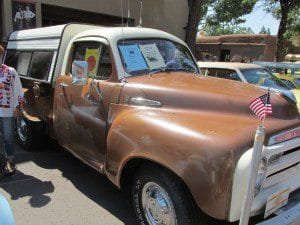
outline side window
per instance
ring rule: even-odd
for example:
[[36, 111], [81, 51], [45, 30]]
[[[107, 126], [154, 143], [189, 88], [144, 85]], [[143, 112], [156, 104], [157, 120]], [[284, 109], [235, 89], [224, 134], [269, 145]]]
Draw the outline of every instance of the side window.
[[88, 41], [84, 42], [81, 42], [75, 43], [75, 47], [73, 53], [72, 62], [76, 60], [81, 61], [85, 61], [87, 62], [89, 66], [88, 73], [88, 77], [92, 78], [101, 79], [107, 79], [110, 77], [112, 69], [111, 67], [111, 63], [108, 46], [102, 44], [98, 42]]
[[232, 80], [241, 81], [237, 73], [235, 72], [237, 71], [226, 69], [209, 69], [209, 76], [214, 76], [220, 78], [228, 79]]
[[97, 74], [97, 79], [102, 79], [104, 80], [110, 78], [112, 71], [112, 67], [109, 48], [107, 45], [102, 45], [101, 53], [100, 57], [99, 66], [99, 70]]
[[15, 50], [7, 50], [5, 60], [5, 64], [11, 67], [16, 68], [17, 66], [18, 60], [18, 56], [20, 52], [18, 52]]
[[28, 74], [28, 70], [31, 58], [32, 53], [30, 52], [20, 52], [18, 56], [17, 64], [15, 68], [19, 75], [23, 76], [27, 76]]
[[53, 52], [41, 51], [37, 51], [39, 52], [33, 52], [28, 75], [29, 77], [41, 80], [47, 80], [48, 78], [49, 73], [53, 57]]
[[216, 73], [217, 75], [216, 70], [217, 69], [207, 69], [207, 76], [211, 76], [216, 77]]
[[72, 62], [73, 64], [73, 61], [84, 61], [88, 62], [88, 67], [89, 65], [88, 72], [88, 77], [92, 78], [96, 76], [98, 71], [98, 66], [100, 51], [101, 51], [100, 47], [100, 43], [96, 42], [88, 41], [90, 42], [81, 42], [75, 43], [75, 47], [73, 53]]
[[207, 72], [208, 74], [207, 68], [200, 68], [200, 74], [204, 76], [206, 75]]

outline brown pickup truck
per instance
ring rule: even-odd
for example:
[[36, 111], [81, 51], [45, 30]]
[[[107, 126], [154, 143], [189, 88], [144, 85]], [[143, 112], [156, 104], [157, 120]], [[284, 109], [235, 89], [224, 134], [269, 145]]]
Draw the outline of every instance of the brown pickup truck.
[[[208, 224], [212, 218], [219, 220], [239, 221], [243, 200], [248, 182], [255, 130], [260, 122], [248, 107], [250, 101], [266, 92], [252, 85], [222, 79], [200, 76], [196, 62], [185, 43], [172, 35], [157, 30], [142, 28], [108, 28], [74, 24], [60, 26], [21, 31], [12, 33], [8, 42], [5, 60], [6, 64], [15, 67], [20, 75], [24, 86], [26, 102], [23, 108], [23, 117], [17, 120], [17, 135], [23, 146], [29, 148], [42, 138], [42, 132], [47, 134], [85, 163], [104, 174], [118, 187], [130, 193], [139, 224], [187, 225], [196, 224]], [[270, 93], [274, 113], [265, 120], [266, 136], [251, 209], [251, 216], [261, 214], [273, 204], [267, 215], [278, 213], [277, 209], [284, 205], [285, 213], [291, 209], [298, 210], [291, 218], [295, 221], [299, 216], [299, 203], [300, 171], [300, 125], [299, 114], [294, 103], [285, 97], [275, 93]], [[270, 199], [280, 200], [282, 189], [289, 198], [283, 203], [270, 203]]]

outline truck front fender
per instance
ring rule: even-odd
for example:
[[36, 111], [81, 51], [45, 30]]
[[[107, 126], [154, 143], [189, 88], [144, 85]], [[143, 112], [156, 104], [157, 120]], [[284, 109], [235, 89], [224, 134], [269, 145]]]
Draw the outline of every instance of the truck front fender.
[[[184, 112], [161, 109], [138, 107], [112, 105], [109, 117], [109, 129], [107, 139], [107, 148], [106, 171], [107, 175], [111, 181], [120, 187], [120, 183], [122, 171], [126, 164], [133, 158], [147, 159], [167, 168], [177, 175], [187, 186], [201, 210], [212, 217], [220, 219], [227, 219], [228, 215], [231, 193], [233, 171], [237, 160], [236, 155], [237, 149], [247, 149], [251, 142], [243, 141], [238, 137], [248, 136], [241, 130], [227, 126], [228, 133], [224, 132], [225, 125], [220, 124], [220, 121], [228, 122], [228, 118], [224, 116], [213, 121], [206, 118], [206, 114], [194, 111]], [[216, 128], [216, 124], [222, 127], [222, 132]], [[203, 123], [203, 127], [199, 128], [199, 123]], [[237, 135], [234, 139], [231, 137]], [[240, 143], [245, 144], [242, 147]]]

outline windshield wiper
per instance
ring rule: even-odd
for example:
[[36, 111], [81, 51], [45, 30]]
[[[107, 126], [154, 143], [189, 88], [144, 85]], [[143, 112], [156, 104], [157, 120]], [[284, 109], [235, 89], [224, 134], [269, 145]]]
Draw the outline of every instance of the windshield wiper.
[[176, 70], [177, 71], [183, 71], [193, 73], [197, 73], [196, 70], [195, 70], [191, 68], [190, 69], [186, 68], [181, 68]]
[[149, 73], [150, 75], [162, 72], [166, 72], [179, 71], [183, 71], [192, 73], [196, 73], [196, 71], [191, 69], [183, 68], [174, 69], [176, 68], [163, 67], [165, 68], [159, 68], [150, 70]]
[[149, 73], [150, 75], [162, 72], [164, 72], [177, 71], [177, 69], [166, 67], [162, 67], [164, 68], [159, 68], [150, 70]]

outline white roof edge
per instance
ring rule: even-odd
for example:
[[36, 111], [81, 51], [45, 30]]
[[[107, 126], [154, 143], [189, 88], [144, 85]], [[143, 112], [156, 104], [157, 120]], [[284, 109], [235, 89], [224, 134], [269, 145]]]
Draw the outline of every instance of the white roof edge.
[[[113, 40], [116, 41], [123, 37], [127, 39], [128, 38], [142, 38], [144, 37], [167, 38], [185, 45], [185, 42], [173, 35], [160, 30], [149, 28], [127, 27], [107, 27], [95, 26], [94, 28], [90, 28], [86, 30], [83, 29], [81, 33], [77, 35], [77, 39], [78, 38], [85, 36], [93, 35], [100, 36], [107, 38], [111, 41]], [[81, 24], [75, 24], [69, 23], [71, 24], [66, 24], [62, 25], [46, 27], [31, 29], [12, 32], [9, 38], [9, 41], [17, 41], [35, 39], [43, 39], [60, 38], [63, 34], [65, 27], [71, 25], [83, 25]]]
[[211, 68], [228, 69], [242, 69], [259, 68], [263, 68], [265, 67], [256, 64], [248, 63], [230, 62], [213, 62], [197, 61], [198, 67], [201, 68]]
[[67, 24], [63, 24], [65, 25], [61, 25], [55, 26], [30, 29], [12, 32], [9, 38], [9, 41], [28, 40], [28, 39], [39, 38], [57, 38], [61, 37], [62, 34], [65, 27], [69, 25]]
[[124, 38], [124, 39], [139, 38], [166, 38], [184, 45], [186, 45], [186, 43], [182, 40], [174, 35], [167, 33], [167, 32], [156, 29], [149, 28], [131, 27], [103, 27], [99, 26], [99, 27], [93, 29], [89, 29], [82, 32], [75, 36], [74, 39], [76, 39], [87, 36], [99, 36], [105, 38], [106, 38], [110, 41], [116, 42]]

